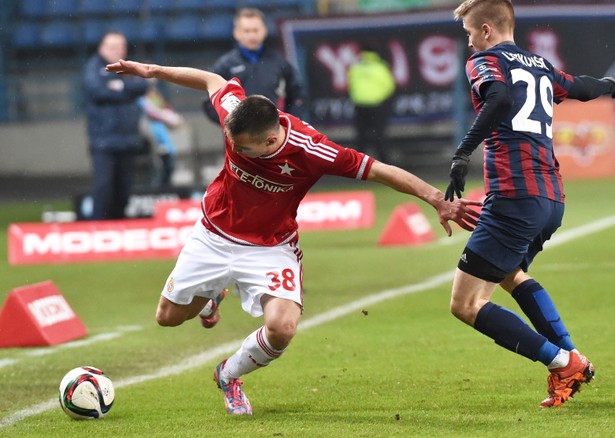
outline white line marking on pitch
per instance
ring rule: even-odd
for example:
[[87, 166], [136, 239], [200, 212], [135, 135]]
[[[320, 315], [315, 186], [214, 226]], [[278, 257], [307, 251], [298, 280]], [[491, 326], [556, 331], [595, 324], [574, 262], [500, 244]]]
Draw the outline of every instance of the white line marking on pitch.
[[[385, 290], [335, 308], [303, 321], [299, 325], [298, 330], [302, 331], [325, 323], [347, 315], [367, 305], [381, 302], [390, 299], [435, 288], [453, 280], [454, 269], [434, 276], [423, 282], [395, 289]], [[114, 387], [120, 388], [178, 374], [204, 365], [237, 350], [243, 341], [243, 339], [229, 342], [210, 349], [196, 355], [183, 359], [176, 364], [163, 367], [152, 373], [114, 381]], [[545, 249], [549, 249], [575, 239], [606, 229], [615, 225], [615, 216], [611, 216], [561, 233], [553, 238]], [[0, 420], [0, 427], [9, 426], [29, 417], [43, 413], [58, 406], [58, 402], [55, 398], [13, 413]]]
[[100, 342], [111, 340], [122, 336], [124, 333], [141, 330], [142, 326], [123, 326], [119, 327], [116, 327], [117, 332], [104, 333], [86, 338], [88, 339], [77, 340], [51, 347], [35, 349], [26, 352], [19, 358], [10, 358], [0, 359], [0, 368], [13, 365], [26, 357], [38, 357], [55, 353], [62, 350], [81, 347]]

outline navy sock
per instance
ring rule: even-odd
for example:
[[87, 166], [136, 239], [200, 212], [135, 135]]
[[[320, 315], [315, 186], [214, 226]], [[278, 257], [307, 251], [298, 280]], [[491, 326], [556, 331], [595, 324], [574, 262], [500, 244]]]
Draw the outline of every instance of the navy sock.
[[499, 345], [511, 351], [535, 361], [539, 360], [547, 366], [558, 353], [559, 348], [551, 343], [542, 335], [533, 330], [517, 315], [512, 312], [493, 303], [489, 302], [482, 307], [478, 313], [474, 324], [474, 328], [492, 339]]
[[551, 298], [548, 293], [539, 283], [532, 279], [529, 279], [519, 285], [512, 291], [512, 295], [519, 305], [524, 314], [528, 317], [538, 333], [542, 334], [552, 343], [566, 350], [570, 351], [575, 348], [569, 335]]

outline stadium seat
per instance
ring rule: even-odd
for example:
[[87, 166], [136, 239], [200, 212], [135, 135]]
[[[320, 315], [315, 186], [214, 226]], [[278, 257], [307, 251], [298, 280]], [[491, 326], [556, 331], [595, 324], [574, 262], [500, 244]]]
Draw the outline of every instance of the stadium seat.
[[55, 1], [50, 1], [48, 5], [47, 15], [50, 17], [55, 18], [61, 17], [64, 18], [74, 17], [79, 11], [79, 0], [57, 0]]
[[203, 0], [176, 0], [175, 9], [176, 13], [189, 13], [192, 11], [200, 11], [206, 9], [207, 6]]
[[27, 18], [42, 18], [46, 15], [47, 11], [47, 2], [44, 0], [21, 0], [20, 5], [19, 12], [22, 17]]
[[139, 14], [141, 10], [143, 1], [141, 0], [115, 0], [112, 6], [112, 10], [117, 14]]
[[81, 0], [80, 13], [84, 15], [102, 15], [110, 13], [110, 9], [111, 3], [107, 0]]
[[166, 36], [165, 27], [162, 20], [152, 19], [141, 21], [139, 26], [140, 36], [139, 41], [147, 43], [160, 42], [164, 42]]
[[87, 45], [93, 46], [98, 44], [103, 36], [109, 28], [108, 24], [105, 20], [99, 19], [89, 19], [82, 22], [82, 37], [85, 41]]
[[174, 1], [170, 0], [146, 0], [146, 5], [149, 10], [152, 14], [167, 14], [173, 12], [175, 7]]
[[78, 40], [78, 33], [76, 27], [72, 23], [61, 21], [54, 21], [44, 25], [41, 32], [41, 40], [43, 45], [49, 47], [69, 47], [75, 45]]
[[314, 0], [244, 0], [243, 6], [255, 7], [267, 11], [271, 11], [284, 12], [284, 10], [292, 11], [311, 12], [316, 11], [316, 6]]
[[136, 43], [141, 41], [140, 23], [138, 18], [132, 18], [124, 16], [125, 17], [119, 17], [111, 20], [109, 24], [110, 30], [118, 31], [122, 33], [126, 38], [128, 43], [131, 44]]
[[233, 24], [233, 14], [229, 13], [218, 13], [216, 14], [207, 14], [202, 25], [203, 35], [207, 40], [219, 40], [230, 39], [232, 38]]
[[185, 15], [175, 18], [168, 27], [168, 35], [171, 40], [180, 41], [192, 41], [197, 42], [203, 40], [205, 36], [204, 24], [204, 20], [198, 16], [190, 15]]
[[19, 22], [15, 27], [12, 36], [12, 41], [14, 46], [19, 49], [29, 49], [39, 47], [41, 42], [40, 35], [40, 28], [36, 23], [28, 22]]
[[210, 10], [219, 11], [232, 11], [234, 12], [238, 5], [236, 1], [228, 0], [201, 0], [206, 9]]

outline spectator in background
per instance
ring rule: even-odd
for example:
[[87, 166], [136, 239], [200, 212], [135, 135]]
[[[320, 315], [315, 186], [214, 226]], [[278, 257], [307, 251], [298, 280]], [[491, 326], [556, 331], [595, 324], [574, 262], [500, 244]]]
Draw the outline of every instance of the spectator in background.
[[184, 119], [179, 113], [175, 112], [165, 99], [156, 86], [157, 81], [154, 77], [148, 80], [149, 86], [147, 93], [138, 99], [139, 105], [143, 108], [145, 125], [142, 129], [144, 136], [150, 144], [155, 160], [160, 162], [160, 166], [156, 165], [153, 167], [162, 168], [156, 173], [155, 184], [159, 186], [169, 185], [174, 168], [176, 153], [176, 148], [170, 131], [180, 127], [184, 124]]
[[374, 49], [365, 45], [361, 50], [359, 60], [348, 69], [348, 90], [351, 101], [354, 105], [354, 118], [357, 146], [357, 150], [369, 153], [382, 162], [388, 162], [385, 136], [385, 132], [391, 112], [391, 98], [395, 90], [395, 81], [389, 66]]
[[[279, 109], [300, 117], [303, 103], [303, 91], [297, 72], [291, 64], [285, 59], [283, 55], [265, 44], [268, 31], [264, 15], [260, 10], [253, 8], [242, 8], [235, 14], [233, 36], [238, 46], [223, 55], [216, 61], [211, 71], [228, 80], [236, 76], [241, 82], [247, 95], [262, 95], [274, 102]], [[219, 123], [218, 116], [208, 97], [203, 102], [203, 109], [209, 118], [217, 124]]]
[[143, 151], [143, 140], [139, 131], [139, 123], [142, 111], [137, 102], [137, 98], [146, 93], [148, 87], [146, 79], [129, 76], [118, 76], [105, 71], [105, 65], [126, 57], [127, 51], [127, 42], [125, 36], [118, 32], [107, 32], [99, 44], [97, 53], [92, 56], [85, 66], [83, 73], [84, 96], [87, 122], [87, 133], [94, 174], [93, 191], [93, 212], [91, 218], [95, 220], [123, 218], [131, 189], [135, 155]]

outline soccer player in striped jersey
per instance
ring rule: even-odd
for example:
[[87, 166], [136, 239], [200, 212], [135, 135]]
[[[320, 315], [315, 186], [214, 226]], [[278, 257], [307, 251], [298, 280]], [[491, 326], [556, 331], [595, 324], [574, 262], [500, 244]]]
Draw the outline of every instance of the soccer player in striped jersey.
[[183, 67], [166, 67], [123, 61], [106, 66], [109, 71], [165, 80], [184, 86], [208, 92], [225, 134], [225, 161], [223, 169], [208, 187], [202, 201], [203, 219], [196, 224], [165, 285], [156, 315], [159, 325], [176, 326], [200, 314], [204, 326], [212, 327], [219, 317], [218, 306], [228, 284], [235, 284], [241, 298], [242, 308], [253, 316], [264, 316], [264, 325], [248, 336], [239, 350], [215, 368], [214, 379], [224, 395], [227, 412], [238, 415], [252, 414], [252, 407], [242, 388], [241, 376], [267, 365], [283, 353], [295, 334], [302, 310], [302, 253], [298, 243], [296, 215], [300, 201], [321, 176], [326, 174], [377, 182], [421, 199], [434, 207], [447, 234], [451, 236], [450, 219], [469, 231], [473, 229], [478, 215], [470, 206], [479, 203], [464, 200], [446, 201], [442, 192], [419, 178], [397, 167], [381, 163], [360, 152], [337, 145], [315, 129], [292, 115], [279, 111], [271, 101], [262, 96], [246, 96], [239, 79], [226, 80], [214, 73]]
[[[555, 68], [545, 58], [518, 48], [514, 42], [514, 10], [510, 0], [466, 0], [454, 11], [455, 19], [461, 19], [469, 40], [469, 46], [476, 51], [467, 61], [466, 71], [471, 87], [472, 100], [477, 113], [476, 119], [454, 154], [450, 174], [451, 180], [445, 195], [449, 201], [462, 194], [471, 153], [484, 141], [484, 181], [486, 198], [478, 224], [468, 241], [460, 259], [452, 287], [451, 310], [456, 317], [492, 339], [499, 345], [534, 361], [540, 361], [549, 368], [548, 397], [541, 403], [541, 407], [560, 406], [578, 391], [583, 383], [589, 383], [594, 375], [594, 367], [576, 348], [549, 294], [538, 282], [527, 274], [528, 267], [545, 243], [560, 225], [564, 211], [564, 192], [558, 163], [554, 155], [552, 140], [553, 104], [568, 98], [586, 101], [607, 94], [615, 95], [615, 79], [573, 76]], [[514, 313], [491, 302], [491, 297], [498, 284], [512, 295], [534, 326], [535, 331]]]

